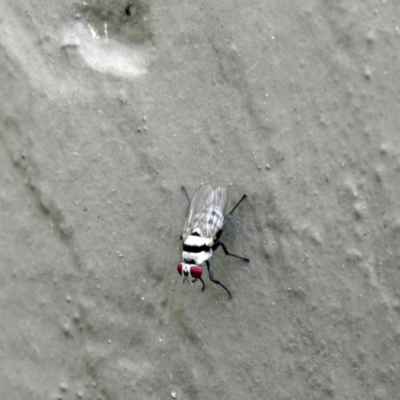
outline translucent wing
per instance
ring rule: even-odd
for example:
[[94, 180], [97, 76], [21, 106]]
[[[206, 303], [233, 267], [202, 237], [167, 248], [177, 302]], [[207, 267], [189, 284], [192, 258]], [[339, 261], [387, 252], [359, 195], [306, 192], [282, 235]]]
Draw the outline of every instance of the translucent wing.
[[194, 196], [190, 204], [187, 217], [184, 225], [183, 234], [183, 240], [185, 241], [187, 237], [194, 233], [196, 233], [202, 237], [207, 238], [214, 238], [216, 234], [222, 226], [224, 219], [224, 215], [227, 199], [226, 189], [222, 187], [214, 189], [208, 184], [200, 187]]

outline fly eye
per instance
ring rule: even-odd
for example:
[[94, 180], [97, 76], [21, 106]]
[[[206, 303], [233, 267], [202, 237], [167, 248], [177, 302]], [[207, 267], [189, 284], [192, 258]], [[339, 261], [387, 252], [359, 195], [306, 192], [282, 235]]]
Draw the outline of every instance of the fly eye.
[[182, 267], [183, 267], [182, 263], [178, 263], [177, 266], [177, 270], [180, 275], [182, 275]]
[[201, 267], [196, 265], [192, 265], [190, 268], [190, 273], [193, 278], [198, 279], [201, 277], [202, 273], [202, 269]]

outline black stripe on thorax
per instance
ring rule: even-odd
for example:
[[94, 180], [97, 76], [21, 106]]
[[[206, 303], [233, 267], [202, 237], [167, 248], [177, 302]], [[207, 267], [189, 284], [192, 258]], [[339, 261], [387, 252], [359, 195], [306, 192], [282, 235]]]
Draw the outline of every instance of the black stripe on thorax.
[[210, 246], [204, 245], [200, 246], [196, 246], [186, 245], [184, 243], [183, 247], [183, 251], [193, 253], [199, 253], [204, 251], [205, 252], [210, 252], [211, 248]]

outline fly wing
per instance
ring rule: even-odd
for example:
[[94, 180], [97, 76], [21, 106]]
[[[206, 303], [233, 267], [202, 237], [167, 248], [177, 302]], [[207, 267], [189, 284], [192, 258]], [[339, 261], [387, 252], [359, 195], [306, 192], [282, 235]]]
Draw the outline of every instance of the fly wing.
[[194, 226], [197, 226], [199, 219], [201, 219], [202, 215], [207, 208], [208, 204], [212, 203], [214, 195], [213, 191], [212, 186], [207, 184], [200, 187], [195, 194], [190, 203], [186, 219], [184, 224], [183, 233], [183, 241], [185, 242], [186, 238], [191, 235], [194, 230]]
[[205, 222], [207, 226], [207, 237], [211, 237], [214, 238], [219, 230], [222, 228], [224, 221], [224, 215], [227, 202], [227, 193], [225, 187], [219, 187], [214, 190], [214, 199], [213, 206], [208, 208], [207, 212], [204, 223]]
[[226, 189], [221, 187], [214, 190], [210, 185], [203, 185], [198, 190], [194, 196], [190, 204], [187, 217], [184, 225], [183, 234], [183, 240], [185, 241], [187, 237], [194, 233], [196, 233], [205, 238], [214, 238], [216, 234], [222, 226], [224, 218], [224, 214], [227, 198]]

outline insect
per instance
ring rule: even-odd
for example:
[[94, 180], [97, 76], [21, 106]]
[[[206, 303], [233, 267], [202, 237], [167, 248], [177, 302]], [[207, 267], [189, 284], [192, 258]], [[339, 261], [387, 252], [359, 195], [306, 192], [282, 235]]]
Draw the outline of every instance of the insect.
[[124, 10], [126, 15], [129, 16], [131, 15], [131, 10], [130, 10], [132, 6], [132, 4], [130, 3], [128, 3]]
[[239, 201], [228, 214], [224, 214], [227, 201], [227, 193], [225, 188], [221, 187], [214, 189], [208, 183], [199, 188], [190, 202], [186, 189], [182, 186], [189, 203], [187, 215], [184, 225], [182, 239], [183, 243], [182, 258], [182, 262], [177, 264], [178, 273], [184, 277], [183, 282], [188, 281], [191, 277], [193, 282], [199, 280], [203, 283], [202, 292], [205, 288], [205, 284], [202, 278], [202, 263], [206, 264], [210, 280], [219, 285], [232, 297], [230, 291], [219, 281], [214, 278], [213, 268], [209, 260], [215, 250], [221, 246], [226, 255], [232, 256], [243, 260], [249, 262], [248, 258], [243, 257], [230, 253], [220, 239], [223, 230], [230, 220], [234, 211], [246, 197], [245, 193]]

